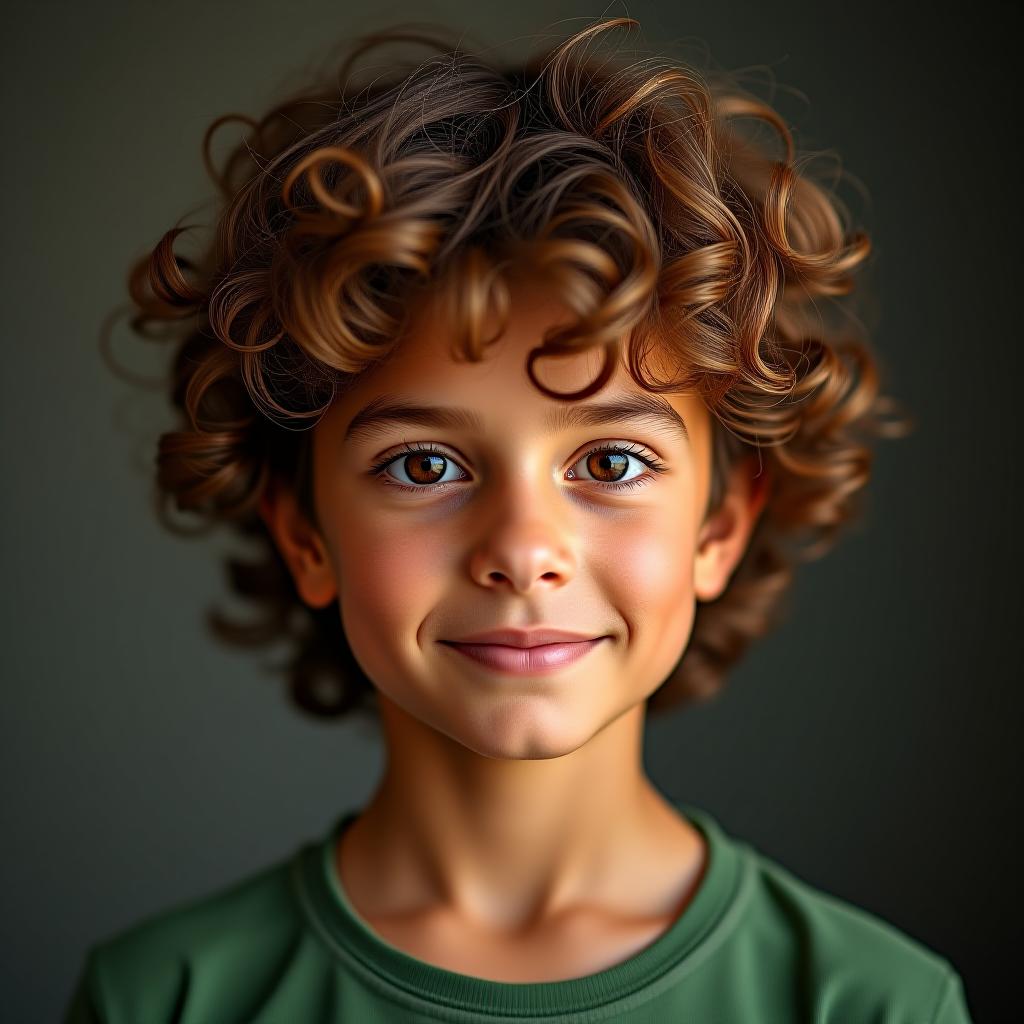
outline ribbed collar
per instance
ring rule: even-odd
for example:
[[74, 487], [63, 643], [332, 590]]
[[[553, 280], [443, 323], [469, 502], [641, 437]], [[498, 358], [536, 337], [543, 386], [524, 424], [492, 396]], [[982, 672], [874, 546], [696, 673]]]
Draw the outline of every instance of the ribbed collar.
[[297, 854], [292, 865], [300, 899], [307, 916], [337, 958], [387, 999], [412, 1011], [430, 1005], [435, 1016], [454, 1021], [494, 1021], [565, 1016], [589, 1010], [586, 1020], [606, 1019], [637, 1006], [678, 982], [681, 976], [694, 968], [725, 937], [743, 902], [749, 871], [749, 849], [726, 835], [707, 812], [677, 800], [676, 809], [705, 836], [708, 846], [708, 865], [696, 893], [679, 918], [658, 939], [624, 962], [590, 975], [551, 982], [516, 983], [500, 982], [451, 971], [413, 957], [384, 940], [359, 917], [337, 878], [334, 862], [336, 844], [344, 829], [358, 817], [358, 809], [344, 813], [322, 840], [305, 845]]

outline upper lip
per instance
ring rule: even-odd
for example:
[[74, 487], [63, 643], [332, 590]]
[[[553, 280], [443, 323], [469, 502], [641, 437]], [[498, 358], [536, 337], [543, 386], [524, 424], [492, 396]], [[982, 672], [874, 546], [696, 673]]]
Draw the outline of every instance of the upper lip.
[[456, 643], [496, 644], [522, 648], [532, 647], [551, 643], [580, 642], [597, 639], [594, 634], [584, 634], [555, 628], [539, 628], [530, 630], [510, 629], [501, 629], [482, 632], [458, 639], [441, 642]]

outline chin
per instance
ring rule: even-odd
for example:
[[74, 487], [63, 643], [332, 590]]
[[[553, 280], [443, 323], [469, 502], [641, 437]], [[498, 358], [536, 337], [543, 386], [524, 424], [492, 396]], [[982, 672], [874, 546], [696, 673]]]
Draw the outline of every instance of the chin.
[[545, 760], [565, 756], [580, 748], [600, 730], [600, 723], [566, 723], [553, 714], [533, 714], [518, 702], [510, 708], [489, 710], [478, 720], [462, 722], [448, 734], [452, 739], [481, 756], [499, 760]]

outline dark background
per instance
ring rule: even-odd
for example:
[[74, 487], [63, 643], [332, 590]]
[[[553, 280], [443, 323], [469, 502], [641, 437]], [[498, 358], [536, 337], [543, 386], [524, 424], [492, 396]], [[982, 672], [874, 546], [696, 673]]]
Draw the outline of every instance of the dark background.
[[[219, 560], [226, 539], [180, 540], [163, 532], [149, 511], [150, 470], [157, 434], [172, 424], [161, 398], [113, 378], [98, 355], [101, 318], [124, 297], [125, 268], [190, 208], [205, 222], [212, 190], [201, 167], [198, 144], [209, 121], [229, 109], [256, 114], [348, 34], [411, 18], [448, 22], [491, 44], [556, 41], [598, 16], [633, 15], [654, 47], [705, 46], [721, 67], [767, 66], [802, 148], [836, 150], [871, 198], [860, 214], [874, 239], [875, 343], [889, 387], [919, 418], [912, 438], [882, 443], [863, 526], [799, 578], [788, 623], [754, 650], [717, 701], [650, 726], [648, 770], [666, 794], [706, 807], [725, 826], [812, 884], [875, 913], [950, 960], [961, 973], [976, 1021], [1023, 1019], [1014, 1001], [1019, 957], [1016, 738], [1020, 730], [1018, 450], [1010, 439], [1019, 372], [1019, 167], [1010, 156], [1018, 126], [1018, 6], [800, 2], [630, 3], [373, 3], [371, 12], [330, 2], [133, 3], [20, 5], [7, 11], [3, 36], [3, 456], [4, 630], [2, 984], [5, 1020], [52, 1021], [62, 1012], [87, 946], [150, 913], [203, 894], [286, 855], [372, 791], [382, 758], [372, 731], [302, 719], [255, 657], [218, 648], [203, 630], [203, 609], [228, 595]], [[120, 330], [114, 352], [141, 372], [157, 372], [163, 359]]]

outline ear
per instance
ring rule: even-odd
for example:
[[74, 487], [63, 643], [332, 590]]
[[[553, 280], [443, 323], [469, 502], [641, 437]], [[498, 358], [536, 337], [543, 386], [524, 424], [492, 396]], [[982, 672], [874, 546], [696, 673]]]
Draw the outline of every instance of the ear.
[[270, 480], [259, 502], [259, 513], [289, 568], [299, 594], [304, 603], [315, 608], [325, 607], [337, 596], [338, 588], [327, 548], [321, 536], [301, 510], [293, 490], [279, 481]]
[[745, 553], [750, 536], [765, 504], [770, 488], [769, 472], [755, 454], [738, 460], [731, 469], [723, 497], [717, 509], [713, 510], [700, 528], [694, 565], [694, 589], [696, 598], [701, 601], [711, 601], [719, 597], [726, 588], [733, 572]]

